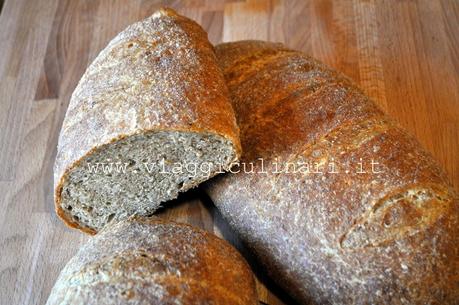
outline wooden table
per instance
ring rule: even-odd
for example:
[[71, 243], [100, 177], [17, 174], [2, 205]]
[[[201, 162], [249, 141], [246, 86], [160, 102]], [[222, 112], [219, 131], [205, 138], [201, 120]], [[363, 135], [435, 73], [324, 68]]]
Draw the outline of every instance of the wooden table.
[[[71, 93], [86, 67], [114, 35], [131, 23], [150, 15], [160, 5], [159, 1], [111, 1], [6, 0], [0, 16], [0, 108], [0, 304], [43, 304], [61, 268], [88, 237], [65, 227], [54, 215], [52, 193], [52, 172], [58, 134]], [[209, 1], [169, 2], [181, 13], [198, 21], [209, 33], [210, 40], [215, 43], [243, 39], [259, 39], [284, 42], [290, 47], [302, 50], [351, 76], [377, 102], [420, 140], [448, 172], [455, 186], [459, 188], [459, 1], [330, 1]], [[258, 286], [260, 300], [270, 304], [290, 303], [287, 297], [265, 277], [202, 191], [196, 190], [178, 200], [168, 208], [159, 212], [161, 216], [194, 224], [224, 237], [234, 243], [250, 260], [260, 280]]]

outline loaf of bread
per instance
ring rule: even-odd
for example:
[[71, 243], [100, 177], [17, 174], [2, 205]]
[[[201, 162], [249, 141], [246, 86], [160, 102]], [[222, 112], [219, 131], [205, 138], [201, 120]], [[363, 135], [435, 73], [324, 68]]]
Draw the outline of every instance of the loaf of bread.
[[233, 169], [234, 174], [223, 175], [207, 183], [207, 190], [216, 205], [278, 283], [301, 303], [330, 304], [459, 304], [459, 200], [443, 171], [417, 141], [389, 118], [346, 77], [303, 54], [289, 49], [280, 44], [252, 41], [222, 44], [216, 47], [216, 54], [227, 82], [240, 131], [242, 148], [241, 166]]
[[187, 225], [164, 221], [156, 217], [145, 217], [133, 216], [125, 220], [108, 225], [79, 250], [62, 271], [49, 297], [47, 305], [79, 304], [83, 305], [140, 304], [150, 305], [179, 304], [249, 305], [257, 305], [255, 284], [253, 275], [244, 259], [231, 245], [215, 236], [204, 231]]
[[177, 197], [178, 192], [184, 191], [226, 169], [238, 158], [240, 151], [238, 132], [223, 76], [218, 68], [213, 48], [207, 39], [207, 35], [198, 24], [177, 14], [169, 9], [161, 9], [148, 18], [130, 26], [113, 39], [88, 68], [72, 95], [60, 135], [54, 174], [56, 211], [66, 224], [89, 233], [96, 233], [109, 222], [121, 220], [133, 214], [149, 215], [163, 202]]

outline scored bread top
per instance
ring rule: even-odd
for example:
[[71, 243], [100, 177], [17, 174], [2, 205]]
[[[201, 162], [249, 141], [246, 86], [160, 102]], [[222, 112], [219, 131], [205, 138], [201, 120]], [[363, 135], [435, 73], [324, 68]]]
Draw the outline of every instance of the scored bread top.
[[64, 304], [191, 304], [246, 305], [257, 305], [255, 283], [252, 272], [243, 258], [230, 244], [207, 232], [187, 225], [162, 220], [156, 217], [145, 217], [133, 216], [118, 223], [107, 226], [78, 251], [62, 271], [48, 299], [47, 305]]
[[[230, 92], [239, 127], [243, 152], [241, 164], [254, 164], [247, 173], [221, 176], [209, 183], [208, 191], [213, 201], [248, 245], [252, 248], [276, 281], [302, 303], [333, 304], [454, 304], [459, 298], [458, 280], [459, 244], [459, 199], [443, 171], [428, 152], [421, 147], [417, 140], [384, 114], [350, 79], [306, 55], [279, 44], [257, 41], [241, 41], [216, 45], [216, 53]], [[285, 164], [304, 165], [301, 172], [275, 172]], [[377, 162], [373, 171], [371, 161]], [[316, 174], [316, 165], [322, 166]]]
[[73, 94], [65, 117], [60, 135], [54, 172], [55, 204], [58, 215], [70, 226], [78, 227], [78, 225], [66, 217], [59, 204], [63, 183], [71, 169], [77, 166], [81, 159], [102, 146], [132, 135], [152, 131], [171, 130], [215, 134], [232, 141], [237, 157], [241, 153], [237, 127], [222, 74], [217, 65], [213, 48], [207, 39], [207, 34], [197, 23], [179, 15], [170, 9], [161, 9], [148, 18], [130, 26], [116, 36], [92, 63], [82, 77]]

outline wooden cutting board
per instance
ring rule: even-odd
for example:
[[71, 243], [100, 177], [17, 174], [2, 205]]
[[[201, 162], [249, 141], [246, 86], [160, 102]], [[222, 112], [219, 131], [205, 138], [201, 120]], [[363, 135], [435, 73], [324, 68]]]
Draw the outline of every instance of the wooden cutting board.
[[[86, 67], [114, 35], [131, 23], [148, 16], [161, 5], [160, 1], [71, 0], [5, 0], [0, 17], [0, 151], [0, 304], [44, 304], [61, 268], [88, 237], [78, 232], [67, 229], [54, 215], [52, 195], [52, 171], [58, 134], [71, 93]], [[289, 46], [306, 52], [353, 78], [373, 99], [417, 137], [445, 168], [455, 186], [459, 189], [459, 1], [408, 1], [331, 1], [232, 1], [165, 1], [170, 6], [199, 22], [208, 32], [212, 43], [244, 39], [258, 39], [283, 42]], [[259, 299], [268, 304], [284, 304], [291, 302], [283, 292], [274, 286], [255, 263], [207, 197], [197, 189], [158, 213], [163, 217], [191, 223], [224, 237], [241, 249], [257, 272]]]

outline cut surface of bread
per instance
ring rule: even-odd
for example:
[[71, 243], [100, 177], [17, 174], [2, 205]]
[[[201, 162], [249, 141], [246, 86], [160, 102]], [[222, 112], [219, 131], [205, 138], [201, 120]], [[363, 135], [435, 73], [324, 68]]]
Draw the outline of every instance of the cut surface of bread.
[[69, 173], [62, 187], [60, 207], [66, 218], [70, 218], [87, 228], [98, 231], [111, 221], [118, 221], [134, 214], [143, 215], [151, 215], [162, 202], [176, 198], [179, 192], [187, 190], [217, 174], [226, 170], [227, 165], [237, 159], [231, 142], [221, 136], [189, 132], [167, 131], [158, 131], [134, 135], [101, 147], [81, 160], [77, 167]]
[[82, 77], [73, 94], [63, 123], [59, 141], [54, 172], [55, 198], [56, 211], [66, 224], [88, 233], [95, 233], [110, 221], [117, 221], [133, 214], [145, 215], [153, 213], [160, 204], [176, 197], [179, 192], [187, 190], [230, 166], [240, 155], [239, 133], [223, 76], [217, 64], [213, 48], [207, 39], [207, 35], [199, 25], [169, 9], [161, 9], [148, 18], [130, 26], [116, 36], [92, 63]]
[[161, 220], [155, 217], [145, 217], [133, 216], [119, 222], [110, 224], [89, 240], [67, 264], [62, 271], [53, 288], [47, 302], [48, 305], [78, 304], [85, 305], [100, 304], [109, 305], [136, 304], [140, 305], [173, 304], [256, 305], [257, 301], [254, 277], [248, 265], [241, 255], [228, 243], [205, 231], [183, 224]]

